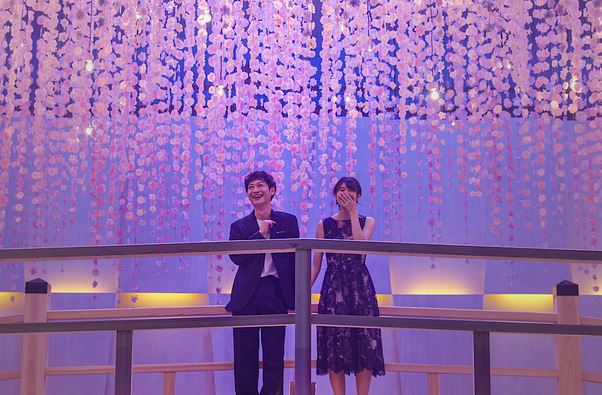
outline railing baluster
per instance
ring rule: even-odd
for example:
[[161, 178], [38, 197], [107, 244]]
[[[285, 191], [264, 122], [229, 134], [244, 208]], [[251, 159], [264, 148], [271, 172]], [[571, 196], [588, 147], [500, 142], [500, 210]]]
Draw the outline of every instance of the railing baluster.
[[440, 395], [440, 374], [438, 373], [429, 372], [428, 374], [427, 372], [427, 391], [428, 395]]
[[475, 331], [473, 334], [473, 364], [474, 386], [474, 395], [491, 395], [491, 381], [490, 358], [490, 337], [488, 332]]
[[175, 395], [176, 381], [176, 372], [166, 372], [164, 373], [163, 382], [163, 395]]
[[115, 380], [115, 395], [131, 395], [132, 389], [132, 354], [133, 334], [133, 330], [117, 330], [116, 355]]
[[[581, 338], [576, 336], [556, 336], [557, 363], [559, 371], [558, 384], [558, 395], [583, 395], [582, 371]], [[579, 303], [579, 290], [577, 284], [567, 281], [562, 281], [556, 285], [554, 290], [555, 304], [557, 315], [557, 322], [560, 324], [580, 324]]]
[[[23, 335], [23, 343], [22, 350], [20, 391], [21, 395], [41, 395], [45, 394], [45, 385], [46, 381], [45, 370], [47, 365], [48, 355], [48, 333], [31, 333]], [[26, 282], [25, 292], [24, 323], [46, 322], [50, 298], [50, 284], [40, 278]]]
[[295, 300], [295, 395], [310, 395], [311, 377], [311, 300], [310, 269], [311, 251], [307, 249], [301, 249], [296, 251], [295, 256], [295, 287], [296, 287]]

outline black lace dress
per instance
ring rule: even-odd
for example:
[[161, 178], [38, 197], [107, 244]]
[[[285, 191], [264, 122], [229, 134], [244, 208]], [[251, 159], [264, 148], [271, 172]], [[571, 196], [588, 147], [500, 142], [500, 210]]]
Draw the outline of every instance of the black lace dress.
[[[326, 253], [327, 267], [322, 286], [318, 310], [318, 314], [333, 314], [367, 316], [378, 316], [379, 312], [374, 285], [365, 263], [366, 256], [358, 254], [348, 254]], [[365, 369], [371, 370], [373, 376], [385, 375], [381, 333], [380, 329], [323, 327], [317, 326], [317, 375], [324, 375], [330, 370], [336, 372], [343, 371], [347, 374], [358, 373]], [[329, 217], [323, 220], [324, 234], [325, 239], [352, 239], [351, 220], [337, 220]], [[360, 216], [360, 224], [363, 229], [367, 217]]]

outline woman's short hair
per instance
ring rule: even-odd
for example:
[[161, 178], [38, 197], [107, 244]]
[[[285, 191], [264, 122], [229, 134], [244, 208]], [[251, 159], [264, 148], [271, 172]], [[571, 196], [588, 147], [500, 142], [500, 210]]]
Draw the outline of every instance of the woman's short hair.
[[343, 184], [350, 190], [357, 193], [359, 197], [360, 195], [361, 197], [361, 186], [359, 182], [356, 178], [352, 177], [345, 176], [345, 177], [340, 178], [335, 185], [333, 189], [333, 193], [335, 196]]

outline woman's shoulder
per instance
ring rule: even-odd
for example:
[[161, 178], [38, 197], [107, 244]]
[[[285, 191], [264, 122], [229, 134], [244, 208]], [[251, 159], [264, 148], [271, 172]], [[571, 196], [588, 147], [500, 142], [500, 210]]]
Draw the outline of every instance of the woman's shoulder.
[[369, 224], [373, 224], [375, 223], [375, 219], [374, 218], [369, 216], [365, 216], [360, 214], [359, 216], [359, 220], [362, 227], [362, 228], [367, 225]]

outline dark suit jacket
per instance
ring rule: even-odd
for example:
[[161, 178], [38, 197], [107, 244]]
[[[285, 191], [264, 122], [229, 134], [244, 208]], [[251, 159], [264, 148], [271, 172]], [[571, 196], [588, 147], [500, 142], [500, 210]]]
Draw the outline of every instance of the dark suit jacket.
[[[230, 255], [230, 259], [238, 266], [231, 293], [231, 300], [225, 308], [229, 311], [240, 311], [247, 305], [259, 282], [264, 266], [265, 254], [239, 254]], [[294, 276], [295, 272], [294, 265], [295, 253], [272, 253], [273, 261], [277, 271], [279, 280], [286, 305], [290, 309], [295, 309], [294, 297], [295, 289]], [[271, 218], [275, 223], [270, 232], [270, 239], [299, 238], [299, 231], [297, 219], [293, 214], [271, 210]], [[230, 240], [264, 239], [260, 232], [254, 212], [230, 225]]]

